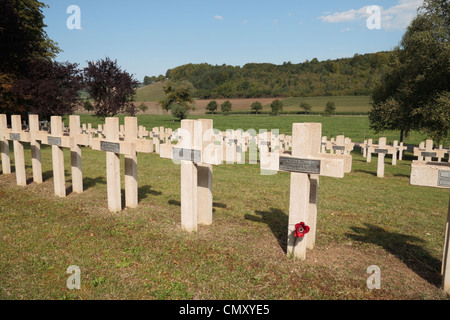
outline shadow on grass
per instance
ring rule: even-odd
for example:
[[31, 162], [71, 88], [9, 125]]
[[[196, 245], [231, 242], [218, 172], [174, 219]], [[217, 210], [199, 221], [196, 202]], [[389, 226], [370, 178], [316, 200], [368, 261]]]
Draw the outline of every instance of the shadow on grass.
[[104, 185], [106, 184], [106, 180], [105, 177], [101, 176], [95, 178], [91, 178], [87, 177], [83, 178], [83, 186], [84, 190], [88, 190], [88, 189], [93, 187], [98, 184], [102, 184]]
[[270, 208], [270, 211], [262, 211], [256, 210], [255, 213], [257, 216], [246, 214], [244, 218], [251, 221], [265, 223], [269, 226], [273, 234], [277, 240], [282, 250], [287, 254], [287, 241], [288, 219], [288, 215], [280, 209]]
[[355, 169], [354, 172], [359, 172], [369, 174], [375, 176], [377, 176], [377, 172], [366, 170], [359, 169]]
[[169, 200], [168, 203], [169, 205], [180, 206], [181, 206], [181, 201], [175, 200]]
[[[213, 203], [213, 208], [221, 208], [226, 209], [227, 207], [227, 205], [222, 203], [214, 202]], [[180, 206], [181, 206], [181, 201], [175, 200], [169, 200], [168, 203], [169, 205]]]
[[152, 186], [148, 185], [144, 185], [146, 186], [139, 187], [138, 190], [138, 197], [139, 201], [145, 199], [149, 194], [151, 195], [158, 196], [162, 194], [162, 192], [154, 190], [152, 190]]
[[353, 234], [348, 233], [347, 236], [356, 241], [374, 244], [381, 247], [398, 258], [417, 274], [425, 280], [438, 287], [441, 282], [440, 270], [441, 266], [441, 262], [432, 256], [420, 245], [426, 242], [422, 239], [414, 236], [387, 231], [378, 226], [370, 224], [365, 224], [365, 227], [352, 227]]

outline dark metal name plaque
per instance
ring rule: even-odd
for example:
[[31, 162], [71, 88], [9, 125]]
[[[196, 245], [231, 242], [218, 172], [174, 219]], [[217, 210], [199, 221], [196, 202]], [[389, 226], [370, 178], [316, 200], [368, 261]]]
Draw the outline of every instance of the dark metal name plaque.
[[160, 138], [160, 135], [158, 134], [153, 134], [153, 138]]
[[388, 154], [388, 150], [386, 149], [375, 149], [374, 151], [375, 153]]
[[436, 153], [437, 152], [421, 152], [421, 156], [424, 157], [435, 157], [437, 156]]
[[443, 186], [450, 187], [450, 171], [440, 171], [442, 170], [438, 171], [438, 186]]
[[20, 133], [10, 133], [10, 140], [15, 141], [20, 141]]
[[48, 139], [48, 144], [50, 145], [61, 146], [61, 138], [59, 137], [53, 137], [49, 136]]
[[241, 153], [242, 151], [241, 146], [239, 145], [236, 146], [236, 151], [237, 153]]
[[111, 152], [116, 153], [120, 153], [120, 143], [106, 142], [108, 141], [101, 141], [100, 143], [100, 147], [101, 151]]
[[288, 157], [279, 157], [279, 170], [283, 171], [292, 172], [304, 173], [311, 174], [320, 174], [320, 169], [321, 161], [319, 160], [304, 159]]
[[338, 150], [345, 151], [345, 146], [333, 146], [332, 149], [334, 150]]
[[172, 156], [173, 160], [180, 160], [191, 161], [195, 163], [200, 163], [201, 161], [201, 151], [199, 150], [190, 149], [178, 148], [174, 148], [172, 149], [173, 151]]

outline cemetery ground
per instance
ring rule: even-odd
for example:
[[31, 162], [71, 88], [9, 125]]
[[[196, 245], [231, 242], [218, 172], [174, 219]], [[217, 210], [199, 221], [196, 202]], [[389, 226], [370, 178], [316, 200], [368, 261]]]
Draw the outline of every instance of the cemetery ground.
[[[54, 197], [51, 147], [42, 145], [42, 166], [44, 183], [38, 186], [32, 182], [30, 146], [26, 144], [27, 187], [17, 187], [14, 174], [0, 176], [0, 299], [7, 299], [244, 299], [272, 300], [324, 299], [447, 299], [440, 288], [440, 272], [449, 197], [448, 190], [413, 186], [408, 183], [413, 155], [408, 151], [403, 160], [391, 167], [391, 157], [386, 157], [385, 178], [376, 178], [377, 160], [367, 163], [357, 148], [353, 153], [353, 169], [344, 179], [320, 177], [316, 248], [308, 253], [305, 262], [286, 257], [286, 237], [289, 207], [289, 173], [279, 172], [275, 175], [261, 176], [259, 165], [239, 164], [214, 166], [213, 193], [213, 225], [199, 227], [195, 233], [182, 232], [180, 224], [180, 166], [155, 154], [138, 154], [139, 207], [110, 214], [107, 205], [105, 153], [83, 148], [83, 174], [85, 191], [81, 194], [71, 193], [70, 150], [64, 149], [67, 198]], [[364, 136], [378, 140], [369, 130], [367, 117], [232, 117], [214, 116], [214, 127], [221, 130], [234, 128], [279, 129], [281, 133], [290, 134], [293, 122], [323, 122], [323, 135], [334, 136], [344, 133], [356, 142], [362, 141]], [[180, 125], [168, 116], [139, 116], [139, 124], [150, 128], [157, 125], [176, 128]], [[68, 290], [66, 269], [71, 265], [78, 265], [81, 271], [81, 290]], [[374, 264], [381, 269], [381, 289], [368, 290], [366, 281], [369, 276], [365, 271]], [[81, 123], [104, 123], [96, 118], [84, 115]], [[406, 143], [419, 143], [423, 137], [413, 134]], [[122, 194], [124, 198], [123, 160], [121, 156]], [[398, 136], [394, 133], [386, 133], [388, 143]], [[14, 154], [11, 146], [11, 163], [14, 172]]]

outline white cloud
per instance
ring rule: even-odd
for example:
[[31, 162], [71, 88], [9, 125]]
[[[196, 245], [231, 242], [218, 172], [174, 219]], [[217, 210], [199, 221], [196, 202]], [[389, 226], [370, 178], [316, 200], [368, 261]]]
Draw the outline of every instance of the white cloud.
[[243, 23], [246, 24], [248, 23], [248, 20], [243, 20]]
[[[423, 0], [398, 0], [397, 4], [386, 9], [380, 7], [381, 11], [381, 27], [384, 29], [405, 29], [416, 15], [418, 7], [423, 3]], [[318, 18], [323, 22], [330, 23], [336, 23], [360, 21], [369, 17], [370, 15], [367, 11], [367, 5], [359, 9], [351, 9], [346, 11], [331, 13], [327, 12], [322, 16]]]
[[276, 24], [280, 21], [278, 19], [274, 19], [273, 24]]
[[224, 19], [223, 16], [217, 15], [213, 17], [215, 18], [213, 19], [222, 20]]

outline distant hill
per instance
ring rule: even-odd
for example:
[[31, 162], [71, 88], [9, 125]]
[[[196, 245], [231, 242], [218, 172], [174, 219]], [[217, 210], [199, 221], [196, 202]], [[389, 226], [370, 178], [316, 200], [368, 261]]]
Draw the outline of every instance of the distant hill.
[[141, 87], [136, 90], [135, 101], [144, 101], [155, 102], [159, 101], [165, 97], [165, 94], [163, 88], [167, 81], [160, 81], [162, 82], [158, 82], [145, 86]]
[[[344, 58], [332, 60], [319, 61], [315, 58], [309, 61], [297, 64], [286, 62], [281, 65], [266, 63], [249, 63], [242, 67], [238, 66], [199, 64], [186, 64], [167, 71], [166, 78], [171, 81], [185, 81], [191, 83], [194, 89], [194, 97], [202, 99], [239, 98], [255, 98], [337, 96], [367, 96], [371, 94], [371, 89], [376, 81], [381, 78], [383, 67], [389, 59], [390, 52], [379, 52], [377, 53], [360, 55], [356, 54], [351, 58]], [[158, 99], [164, 95], [162, 90], [163, 82], [157, 82], [139, 89], [137, 101], [152, 99]]]

